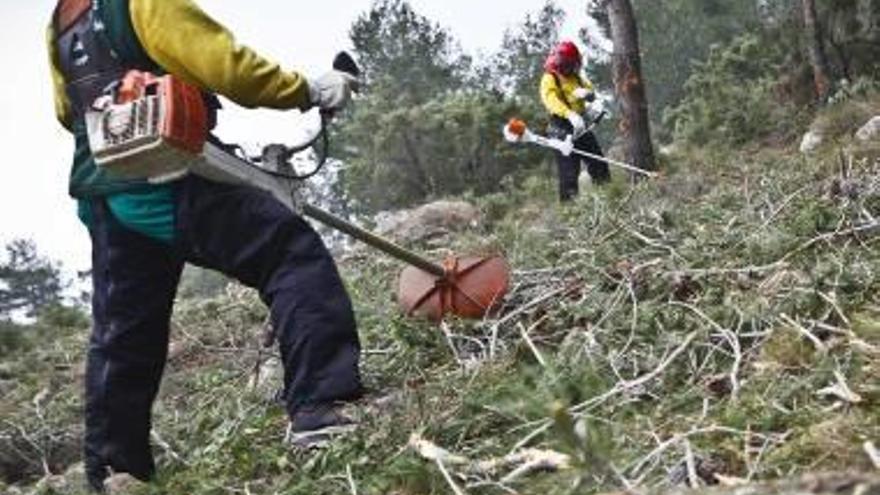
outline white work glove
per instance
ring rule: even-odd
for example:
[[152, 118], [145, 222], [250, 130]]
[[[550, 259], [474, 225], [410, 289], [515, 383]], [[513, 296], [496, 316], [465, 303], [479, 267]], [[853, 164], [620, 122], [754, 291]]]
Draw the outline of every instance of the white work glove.
[[358, 89], [358, 82], [356, 77], [341, 71], [333, 70], [318, 78], [308, 82], [311, 103], [322, 110], [335, 111], [341, 110], [347, 105], [351, 98], [352, 93]]
[[582, 116], [576, 112], [573, 111], [568, 113], [567, 119], [571, 124], [573, 128], [572, 134], [574, 137], [578, 137], [586, 131], [586, 127], [585, 122]]
[[555, 148], [564, 156], [568, 157], [573, 153], [574, 149], [574, 139], [572, 135], [568, 135], [564, 140], [557, 142]]
[[580, 100], [584, 100], [590, 102], [595, 101], [595, 93], [587, 88], [579, 87], [574, 90], [572, 94], [576, 98]]

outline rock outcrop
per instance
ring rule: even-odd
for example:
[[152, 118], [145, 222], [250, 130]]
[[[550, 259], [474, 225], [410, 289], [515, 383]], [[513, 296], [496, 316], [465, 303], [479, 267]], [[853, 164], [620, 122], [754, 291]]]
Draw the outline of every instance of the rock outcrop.
[[379, 234], [401, 240], [412, 241], [423, 241], [442, 236], [448, 233], [478, 227], [481, 220], [479, 210], [472, 204], [462, 201], [437, 201], [413, 209], [390, 212], [383, 212], [377, 215], [377, 225], [376, 229]]

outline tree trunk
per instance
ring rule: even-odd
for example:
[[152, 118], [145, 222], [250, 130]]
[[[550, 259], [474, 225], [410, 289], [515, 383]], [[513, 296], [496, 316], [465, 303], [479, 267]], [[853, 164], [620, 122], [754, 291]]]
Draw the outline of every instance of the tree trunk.
[[638, 35], [638, 30], [633, 9], [630, 0], [607, 0], [605, 6], [610, 25], [610, 33], [614, 47], [612, 59], [613, 80], [622, 117], [618, 129], [624, 143], [626, 161], [644, 170], [654, 170], [656, 166], [651, 139], [648, 106], [642, 74]]
[[832, 85], [831, 82], [828, 58], [825, 49], [823, 36], [817, 15], [815, 0], [802, 0], [804, 24], [810, 63], [813, 70], [815, 94], [819, 102], [825, 102], [830, 94]]

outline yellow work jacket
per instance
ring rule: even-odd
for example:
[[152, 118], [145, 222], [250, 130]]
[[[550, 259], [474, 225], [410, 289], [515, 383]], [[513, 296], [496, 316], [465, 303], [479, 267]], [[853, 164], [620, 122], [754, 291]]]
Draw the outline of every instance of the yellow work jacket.
[[[295, 72], [285, 71], [277, 64], [264, 58], [248, 47], [238, 44], [231, 32], [207, 15], [191, 0], [129, 0], [131, 24], [144, 50], [150, 58], [165, 70], [207, 91], [222, 95], [245, 107], [265, 107], [278, 109], [307, 108], [309, 104], [309, 93], [307, 83], [303, 76]], [[54, 33], [50, 25], [48, 39], [54, 87], [56, 115], [67, 128], [72, 126], [70, 103], [65, 91], [65, 83], [59, 67]]]
[[[262, 57], [250, 49], [237, 43], [231, 33], [201, 10], [192, 0], [103, 0], [93, 5], [108, 37], [123, 60], [137, 62], [147, 66], [157, 65], [161, 69], [193, 84], [208, 92], [222, 95], [243, 106], [283, 109], [305, 109], [310, 106], [307, 82], [300, 74], [282, 70], [280, 66]], [[59, 121], [74, 134], [75, 146], [69, 184], [70, 195], [79, 200], [79, 215], [86, 225], [92, 225], [91, 197], [103, 196], [116, 219], [132, 230], [161, 241], [172, 243], [175, 231], [172, 185], [153, 185], [144, 180], [134, 180], [117, 177], [97, 167], [89, 149], [84, 122], [74, 122], [72, 107], [66, 92], [66, 81], [61, 71], [54, 27], [50, 24], [47, 37], [52, 73], [56, 114]]]
[[556, 75], [547, 71], [541, 79], [540, 90], [541, 101], [549, 113], [565, 119], [571, 111], [582, 114], [586, 111], [588, 103], [574, 96], [574, 91], [579, 88], [584, 88], [590, 91], [594, 90], [593, 84], [588, 80], [576, 74], [570, 76]]

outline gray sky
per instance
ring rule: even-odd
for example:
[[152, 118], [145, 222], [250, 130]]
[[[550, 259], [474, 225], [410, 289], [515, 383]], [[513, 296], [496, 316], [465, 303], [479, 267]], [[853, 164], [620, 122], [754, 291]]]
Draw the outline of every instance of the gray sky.
[[[34, 238], [42, 252], [63, 262], [67, 271], [87, 269], [90, 265], [90, 245], [86, 231], [76, 218], [74, 201], [67, 195], [67, 180], [72, 148], [72, 138], [55, 122], [45, 46], [45, 27], [55, 2], [51, 0], [3, 0], [0, 6], [4, 26], [0, 33], [0, 66], [5, 68], [0, 84], [0, 138], [3, 144], [4, 158], [0, 173], [0, 244], [19, 237]], [[235, 32], [239, 40], [287, 67], [315, 76], [325, 70], [336, 51], [349, 47], [347, 31], [354, 19], [369, 8], [370, 0], [322, 0], [315, 2], [280, 0], [199, 0], [201, 6]], [[504, 30], [519, 23], [527, 12], [534, 12], [544, 4], [541, 0], [482, 1], [478, 0], [409, 0], [417, 11], [449, 28], [469, 54], [492, 53], [500, 44]], [[228, 140], [250, 143], [290, 140], [302, 120], [297, 114], [227, 108], [222, 114], [219, 134]], [[569, 15], [562, 35], [573, 37], [584, 22], [583, 0], [557, 0]]]

